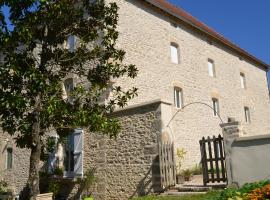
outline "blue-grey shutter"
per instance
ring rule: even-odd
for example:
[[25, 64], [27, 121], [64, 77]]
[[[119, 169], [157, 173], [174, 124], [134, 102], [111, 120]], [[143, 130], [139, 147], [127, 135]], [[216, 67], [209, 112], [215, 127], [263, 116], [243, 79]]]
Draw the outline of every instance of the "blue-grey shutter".
[[75, 177], [82, 177], [83, 175], [83, 130], [81, 129], [75, 129], [73, 134], [74, 138], [74, 173]]

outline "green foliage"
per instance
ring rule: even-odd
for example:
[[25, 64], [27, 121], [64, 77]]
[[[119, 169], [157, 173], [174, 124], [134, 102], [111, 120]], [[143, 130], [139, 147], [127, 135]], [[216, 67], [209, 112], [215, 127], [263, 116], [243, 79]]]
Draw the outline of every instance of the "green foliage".
[[54, 175], [63, 176], [63, 169], [62, 169], [58, 167], [56, 167], [53, 172]]
[[54, 196], [57, 195], [60, 190], [60, 186], [59, 183], [55, 182], [50, 181], [52, 182], [49, 183], [48, 190], [48, 191], [53, 193]]
[[[91, 131], [99, 131], [114, 137], [120, 131], [120, 125], [118, 121], [110, 117], [110, 113], [118, 106], [123, 107], [132, 98], [136, 95], [136, 87], [125, 90], [119, 86], [112, 86], [112, 99], [105, 104], [100, 103], [101, 97], [110, 85], [111, 80], [125, 76], [133, 78], [138, 74], [135, 66], [123, 64], [125, 53], [122, 49], [116, 49], [116, 43], [119, 34], [116, 30], [118, 18], [118, 8], [115, 3], [105, 4], [104, 0], [95, 1], [83, 0], [79, 2], [72, 0], [51, 1], [39, 0], [26, 0], [22, 1], [12, 0], [2, 0], [0, 4], [0, 8], [6, 6], [10, 8], [10, 14], [9, 19], [11, 23], [12, 29], [7, 24], [7, 17], [0, 13], [0, 119], [0, 124], [4, 131], [12, 135], [16, 133], [16, 142], [21, 147], [33, 148], [32, 134], [34, 115], [38, 112], [40, 128], [40, 136], [47, 132], [49, 128], [56, 128], [60, 136], [77, 127], [87, 128]], [[62, 82], [71, 73], [80, 80], [72, 93], [72, 102], [62, 98], [63, 94]], [[74, 35], [79, 42], [75, 50], [71, 51], [63, 46], [70, 35]]]
[[181, 173], [181, 169], [184, 159], [185, 156], [187, 152], [186, 152], [184, 148], [178, 148], [176, 153], [177, 157], [177, 173], [179, 174]]
[[7, 188], [8, 186], [7, 182], [6, 182], [3, 180], [1, 180], [0, 183], [0, 194], [3, 193], [7, 192]]
[[95, 169], [88, 169], [84, 175], [84, 176], [80, 181], [80, 183], [79, 181], [82, 191], [84, 191], [86, 193], [85, 196], [86, 197], [92, 196], [91, 195], [93, 191], [93, 187], [97, 180], [97, 178], [95, 176]]
[[270, 180], [263, 180], [263, 181], [251, 183], [246, 183], [245, 185], [238, 189], [239, 188], [227, 188], [221, 193], [220, 200], [226, 200], [230, 198], [232, 199], [236, 199], [238, 197], [242, 197], [253, 190], [257, 188], [261, 188], [270, 183]]

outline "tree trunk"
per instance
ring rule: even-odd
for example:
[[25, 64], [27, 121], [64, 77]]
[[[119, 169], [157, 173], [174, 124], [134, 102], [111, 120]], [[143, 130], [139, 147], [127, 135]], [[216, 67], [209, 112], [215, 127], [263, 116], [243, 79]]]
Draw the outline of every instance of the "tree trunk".
[[39, 167], [41, 151], [41, 147], [40, 128], [40, 100], [39, 95], [36, 99], [33, 115], [32, 137], [32, 143], [30, 159], [29, 177], [28, 179], [29, 195], [29, 199], [32, 200], [36, 200], [36, 198], [39, 193]]

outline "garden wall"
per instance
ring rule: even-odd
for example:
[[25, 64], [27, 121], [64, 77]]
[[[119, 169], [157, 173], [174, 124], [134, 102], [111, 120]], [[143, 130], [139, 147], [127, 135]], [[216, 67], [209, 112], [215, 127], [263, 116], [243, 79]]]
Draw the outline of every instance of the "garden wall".
[[235, 122], [230, 124], [225, 125], [223, 133], [224, 133], [226, 156], [226, 163], [227, 167], [228, 179], [229, 184], [236, 184], [237, 186], [241, 186], [246, 183], [259, 181], [266, 179], [270, 179], [270, 168], [269, 170], [270, 162], [270, 135], [262, 135], [247, 137], [239, 137], [239, 122]]
[[[154, 101], [149, 103], [132, 106], [114, 113], [114, 117], [117, 117], [120, 121], [122, 125], [121, 133], [115, 138], [109, 138], [100, 134], [84, 134], [84, 158], [83, 160], [84, 172], [89, 168], [96, 168], [96, 176], [98, 179], [94, 194], [95, 200], [125, 200], [137, 196], [148, 194], [148, 193], [160, 191], [160, 179], [158, 151], [158, 142], [160, 137], [161, 121], [161, 101]], [[74, 184], [69, 195], [69, 199], [78, 199], [80, 193], [78, 192], [76, 184]], [[67, 187], [65, 187], [65, 192], [68, 192]]]

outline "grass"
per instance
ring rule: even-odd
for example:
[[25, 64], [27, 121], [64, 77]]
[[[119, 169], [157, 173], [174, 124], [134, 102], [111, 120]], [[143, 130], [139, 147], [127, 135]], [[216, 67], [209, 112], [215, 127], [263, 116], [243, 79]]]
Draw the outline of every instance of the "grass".
[[206, 194], [196, 195], [188, 195], [179, 197], [161, 196], [151, 196], [139, 197], [132, 200], [218, 200], [220, 195], [220, 191], [211, 191]]

